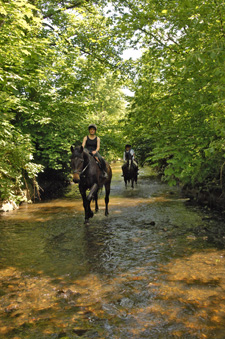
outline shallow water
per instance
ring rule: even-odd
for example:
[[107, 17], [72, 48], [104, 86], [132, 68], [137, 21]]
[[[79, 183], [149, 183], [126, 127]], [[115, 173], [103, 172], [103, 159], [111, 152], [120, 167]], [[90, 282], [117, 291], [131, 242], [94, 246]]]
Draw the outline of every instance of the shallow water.
[[138, 184], [133, 190], [129, 187], [125, 189], [121, 173], [120, 164], [114, 164], [108, 217], [104, 217], [104, 190], [100, 195], [100, 211], [91, 219], [89, 227], [84, 225], [84, 214], [81, 199], [76, 185], [71, 185], [64, 198], [21, 207], [18, 211], [4, 213], [1, 218], [0, 285], [0, 338], [6, 339], [61, 338], [105, 338], [114, 339], [133, 338], [137, 339], [148, 338], [225, 338], [225, 248], [225, 223], [222, 217], [189, 204], [181, 195], [179, 188], [172, 188], [149, 176], [148, 169], [141, 169]]

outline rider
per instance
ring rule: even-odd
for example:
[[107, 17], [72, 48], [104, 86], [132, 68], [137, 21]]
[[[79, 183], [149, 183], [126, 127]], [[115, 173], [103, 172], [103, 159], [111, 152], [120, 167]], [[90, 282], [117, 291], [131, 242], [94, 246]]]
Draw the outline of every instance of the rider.
[[131, 160], [129, 160], [129, 154], [131, 155], [131, 159], [132, 159], [133, 163], [138, 170], [138, 165], [135, 159], [135, 153], [133, 149], [132, 149], [130, 144], [126, 144], [125, 146], [125, 150], [123, 156], [123, 160], [126, 161], [128, 160], [129, 164], [129, 168], [130, 166], [130, 162]]
[[107, 178], [108, 177], [107, 173], [105, 160], [102, 157], [99, 153], [100, 145], [100, 138], [97, 136], [96, 135], [97, 128], [95, 124], [91, 124], [88, 126], [89, 134], [83, 138], [82, 146], [87, 149], [90, 154], [94, 156], [97, 160], [103, 173], [103, 178]]

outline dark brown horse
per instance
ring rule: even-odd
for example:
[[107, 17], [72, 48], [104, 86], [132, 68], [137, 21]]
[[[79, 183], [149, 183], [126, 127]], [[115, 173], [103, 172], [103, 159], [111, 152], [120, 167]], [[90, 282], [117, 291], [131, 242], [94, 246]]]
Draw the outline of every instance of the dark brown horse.
[[[79, 190], [81, 194], [83, 201], [83, 205], [85, 212], [85, 223], [88, 224], [89, 218], [93, 218], [93, 213], [90, 206], [91, 200], [95, 200], [95, 211], [98, 212], [98, 193], [99, 189], [105, 186], [105, 215], [108, 216], [108, 206], [109, 200], [110, 188], [112, 173], [110, 165], [106, 161], [106, 166], [108, 178], [103, 178], [102, 171], [99, 166], [96, 159], [94, 157], [84, 150], [82, 146], [73, 148], [71, 145], [71, 150], [72, 154], [71, 159], [71, 165], [73, 173], [73, 180], [75, 183], [79, 183]], [[86, 192], [89, 188], [91, 190], [87, 196]]]
[[138, 168], [133, 162], [133, 160], [131, 154], [128, 152], [126, 156], [126, 163], [123, 164], [122, 169], [125, 185], [126, 189], [127, 187], [127, 182], [129, 183], [131, 180], [131, 187], [134, 188], [134, 181], [137, 185], [138, 169]]

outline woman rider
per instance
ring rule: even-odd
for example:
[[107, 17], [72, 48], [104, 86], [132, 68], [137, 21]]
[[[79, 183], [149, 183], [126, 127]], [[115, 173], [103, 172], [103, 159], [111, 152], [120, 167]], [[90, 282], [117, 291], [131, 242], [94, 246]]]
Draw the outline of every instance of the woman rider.
[[138, 170], [138, 164], [135, 158], [135, 153], [133, 149], [132, 149], [130, 144], [126, 144], [125, 146], [125, 150], [123, 155], [123, 159], [124, 161], [129, 160], [129, 165], [130, 167], [129, 153], [131, 156], [131, 160], [132, 158], [133, 163]]
[[95, 157], [100, 161], [101, 168], [103, 172], [103, 178], [107, 178], [108, 177], [106, 168], [106, 164], [104, 160], [100, 154], [99, 155], [100, 145], [100, 138], [97, 136], [96, 135], [97, 128], [95, 124], [91, 124], [88, 126], [89, 134], [89, 135], [84, 137], [83, 139], [82, 146], [88, 150], [90, 154], [91, 154]]

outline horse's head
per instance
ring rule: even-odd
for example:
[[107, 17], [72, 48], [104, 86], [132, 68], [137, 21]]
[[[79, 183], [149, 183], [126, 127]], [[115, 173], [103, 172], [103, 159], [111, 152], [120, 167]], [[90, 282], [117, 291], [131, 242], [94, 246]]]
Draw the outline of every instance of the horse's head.
[[132, 160], [132, 156], [130, 152], [131, 151], [126, 151], [125, 154], [125, 158], [127, 161]]
[[79, 183], [80, 179], [80, 176], [83, 170], [84, 164], [84, 156], [83, 147], [75, 147], [71, 146], [71, 150], [72, 154], [71, 159], [71, 166], [73, 173], [73, 180], [75, 183]]

